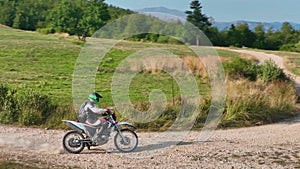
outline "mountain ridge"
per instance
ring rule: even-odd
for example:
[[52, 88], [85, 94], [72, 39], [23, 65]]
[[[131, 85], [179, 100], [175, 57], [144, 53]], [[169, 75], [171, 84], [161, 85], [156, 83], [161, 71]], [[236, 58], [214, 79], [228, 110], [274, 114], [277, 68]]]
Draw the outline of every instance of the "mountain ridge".
[[[157, 17], [165, 21], [170, 21], [179, 20], [182, 22], [186, 22], [186, 15], [184, 11], [182, 11], [175, 9], [171, 9], [164, 7], [149, 7], [151, 8], [146, 8], [134, 10], [136, 12], [150, 15], [156, 17]], [[237, 20], [235, 21], [212, 21], [212, 25], [217, 27], [220, 30], [228, 30], [232, 24], [235, 25], [246, 23], [248, 24], [250, 29], [253, 30], [257, 25], [262, 24], [266, 30], [272, 28], [274, 29], [272, 30], [279, 30], [285, 21], [281, 22], [275, 21], [277, 22], [270, 22], [260, 21], [262, 22], [256, 21]], [[289, 22], [295, 30], [300, 30], [300, 24], [298, 23]]]

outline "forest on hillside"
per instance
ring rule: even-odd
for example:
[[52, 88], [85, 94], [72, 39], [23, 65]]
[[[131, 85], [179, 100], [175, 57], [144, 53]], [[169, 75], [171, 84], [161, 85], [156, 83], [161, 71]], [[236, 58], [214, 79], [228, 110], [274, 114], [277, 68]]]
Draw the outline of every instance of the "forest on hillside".
[[[135, 32], [132, 29], [142, 30], [144, 32], [156, 32], [154, 33], [145, 33], [126, 38], [137, 41], [148, 41], [162, 43], [187, 43], [193, 45], [201, 45], [196, 36], [191, 36], [191, 34], [188, 23], [192, 24], [204, 32], [214, 46], [227, 46], [246, 47], [271, 50], [280, 50], [300, 52], [300, 30], [295, 30], [290, 23], [284, 22], [280, 30], [275, 30], [272, 28], [265, 29], [263, 25], [257, 25], [252, 31], [247, 23], [243, 23], [238, 25], [233, 25], [227, 30], [220, 30], [212, 25], [208, 17], [202, 13], [202, 8], [201, 3], [197, 0], [193, 0], [190, 5], [190, 10], [186, 11], [187, 17], [187, 23], [183, 23], [179, 20], [175, 21], [166, 22], [156, 18], [148, 16], [146, 20], [144, 16], [136, 15], [118, 22], [110, 33], [112, 36], [126, 35], [131, 34], [125, 31]], [[94, 34], [97, 30], [119, 18], [134, 13], [133, 11], [127, 10], [105, 4], [105, 0], [0, 0], [0, 23], [18, 29], [36, 31], [48, 34], [49, 33], [64, 32], [73, 35], [78, 35], [79, 37], [83, 35], [90, 36]], [[181, 37], [186, 39], [175, 39], [169, 36], [168, 33]]]

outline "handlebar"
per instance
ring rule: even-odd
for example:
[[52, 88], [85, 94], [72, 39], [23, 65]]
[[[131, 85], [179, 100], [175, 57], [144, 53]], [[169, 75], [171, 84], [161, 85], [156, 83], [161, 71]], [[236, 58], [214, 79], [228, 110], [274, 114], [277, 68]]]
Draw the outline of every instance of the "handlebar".
[[113, 114], [114, 113], [112, 109], [107, 109], [106, 113], [109, 115]]
[[107, 116], [111, 116], [114, 121], [116, 121], [116, 115], [114, 111], [112, 110], [114, 109], [107, 108]]

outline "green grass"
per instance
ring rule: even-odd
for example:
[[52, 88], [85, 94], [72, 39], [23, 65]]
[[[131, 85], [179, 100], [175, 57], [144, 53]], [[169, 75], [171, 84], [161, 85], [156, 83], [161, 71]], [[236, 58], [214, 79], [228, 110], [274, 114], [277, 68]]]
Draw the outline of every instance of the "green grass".
[[[2, 37], [0, 40], [0, 82], [5, 84], [21, 93], [29, 90], [38, 91], [40, 94], [48, 96], [58, 107], [46, 120], [47, 127], [61, 127], [62, 124], [61, 119], [66, 119], [74, 118], [75, 114], [72, 106], [72, 79], [75, 66], [77, 59], [85, 45], [81, 42], [77, 41], [76, 37], [61, 37], [54, 35], [46, 35], [35, 32], [22, 31], [9, 28], [0, 27], [0, 33]], [[115, 70], [124, 59], [138, 52], [148, 49], [161, 49], [170, 52], [188, 62], [193, 66], [196, 80], [201, 97], [207, 99], [203, 103], [201, 113], [196, 121], [202, 124], [197, 124], [194, 126], [202, 126], [210, 103], [209, 97], [210, 91], [210, 86], [208, 77], [201, 74], [204, 65], [199, 64], [193, 65], [195, 54], [188, 46], [182, 45], [178, 45], [147, 43], [125, 41], [121, 41], [107, 52], [99, 66], [94, 68], [96, 75], [95, 83], [96, 89], [105, 97], [102, 100], [101, 107], [114, 106], [112, 101], [111, 90], [112, 81]], [[142, 110], [148, 107], [149, 94], [154, 90], [158, 89], [164, 92], [167, 100], [170, 107], [165, 111], [166, 115], [155, 122], [145, 125], [151, 128], [160, 127], [164, 128], [171, 124], [174, 116], [177, 112], [181, 100], [179, 99], [181, 92], [178, 85], [170, 75], [162, 71], [144, 70], [136, 74], [137, 75], [131, 81], [128, 94], [132, 103], [138, 107], [143, 106]], [[238, 53], [221, 49], [216, 50], [221, 59], [230, 60], [231, 58], [240, 57]], [[227, 126], [237, 119], [230, 121], [235, 115], [236, 111], [243, 110], [244, 105], [237, 105], [237, 108], [233, 107], [235, 111], [231, 111], [226, 120], [221, 126]], [[248, 105], [247, 112], [241, 116], [248, 116], [248, 112], [256, 110]], [[270, 88], [265, 95], [272, 95], [274, 87], [271, 84]], [[230, 100], [234, 105], [241, 100], [237, 97]], [[170, 106], [170, 104], [174, 99], [177, 105]], [[164, 60], [160, 58], [157, 58], [158, 63]], [[93, 60], [87, 60], [87, 63], [93, 63]], [[285, 107], [279, 110], [284, 113]], [[249, 98], [246, 102], [252, 102]], [[190, 93], [195, 92], [188, 89]], [[105, 43], [107, 40], [100, 40]], [[293, 98], [291, 95], [286, 98]], [[268, 122], [273, 121], [267, 118]], [[274, 108], [274, 113], [278, 110]], [[264, 116], [263, 111], [260, 116]], [[255, 118], [260, 119], [255, 114]], [[27, 113], [30, 118], [30, 112]], [[201, 50], [200, 46], [197, 50]], [[259, 103], [255, 104], [259, 107]], [[279, 92], [278, 97], [281, 97]], [[96, 53], [89, 53], [93, 55]], [[151, 62], [157, 63], [153, 60]], [[239, 121], [240, 124], [244, 123]]]
[[217, 49], [218, 55], [221, 57], [229, 58], [240, 57], [240, 54], [236, 52], [231, 51], [223, 49]]
[[73, 69], [77, 56], [81, 50], [80, 46], [72, 44], [69, 40], [62, 39], [59, 37], [48, 35], [44, 35], [34, 32], [28, 32], [7, 28], [0, 27], [0, 33], [2, 37], [0, 40], [0, 71], [1, 75], [0, 80], [3, 83], [7, 83], [19, 89], [27, 89], [29, 88], [41, 91], [43, 93], [52, 96], [54, 100], [60, 100], [65, 101], [71, 99], [71, 81]]
[[[0, 83], [6, 84], [11, 88], [17, 89], [19, 91], [26, 91], [31, 89], [49, 97], [55, 104], [62, 105], [55, 114], [51, 115], [47, 122], [49, 124], [59, 125], [61, 118], [71, 117], [70, 113], [73, 112], [68, 105], [72, 104], [72, 77], [76, 62], [79, 55], [84, 46], [82, 42], [78, 42], [76, 37], [67, 37], [65, 38], [54, 35], [46, 35], [35, 32], [31, 32], [2, 27], [0, 27], [0, 34], [4, 37], [0, 39]], [[111, 84], [115, 69], [125, 58], [137, 52], [147, 49], [157, 48], [168, 51], [180, 57], [191, 56], [195, 55], [190, 48], [184, 45], [175, 45], [121, 41], [112, 48], [106, 55], [99, 66], [95, 81], [96, 91], [99, 91], [103, 96], [101, 107], [114, 106], [112, 101], [111, 92]], [[148, 102], [149, 96], [152, 90], [159, 89], [164, 92], [168, 101], [178, 98], [180, 95], [179, 87], [172, 77], [166, 73], [160, 72], [155, 73], [147, 72], [141, 72], [134, 77], [130, 85], [129, 94], [130, 99], [133, 104], [138, 104]], [[196, 76], [196, 80], [199, 88], [200, 94], [203, 96], [209, 93], [209, 87], [208, 80]]]
[[[32, 89], [40, 91], [43, 94], [50, 96], [56, 103], [72, 103], [72, 76], [77, 57], [78, 57], [82, 48], [82, 43], [78, 42], [75, 37], [70, 37], [64, 38], [53, 35], [46, 35], [35, 32], [22, 31], [9, 28], [0, 27], [0, 34], [3, 36], [0, 40], [0, 71], [1, 75], [0, 80], [1, 83], [7, 83], [11, 86], [20, 90]], [[109, 51], [101, 63], [99, 72], [97, 73], [96, 86], [96, 90], [100, 91], [108, 99], [103, 102], [111, 103], [110, 93], [111, 81], [114, 70], [123, 59], [135, 52], [147, 48], [158, 48], [171, 51], [180, 57], [195, 55], [189, 48], [183, 45], [169, 45], [146, 43], [132, 42], [122, 41]], [[162, 90], [167, 92], [167, 97], [170, 98], [170, 92], [166, 91], [169, 88], [170, 78], [167, 74], [163, 73], [152, 75], [147, 73], [138, 75], [133, 83], [131, 96], [134, 101], [146, 100], [142, 93], [147, 92], [155, 88], [166, 87]], [[208, 88], [201, 79], [198, 79], [198, 84], [202, 91]], [[220, 50], [223, 55], [229, 56], [231, 52], [226, 52]], [[147, 84], [146, 86], [139, 86], [145, 79]]]

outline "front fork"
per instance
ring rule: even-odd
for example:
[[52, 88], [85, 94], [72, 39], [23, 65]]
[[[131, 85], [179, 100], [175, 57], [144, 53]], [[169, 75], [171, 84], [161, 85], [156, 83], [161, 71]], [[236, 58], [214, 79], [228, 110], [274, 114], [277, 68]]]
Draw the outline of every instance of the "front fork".
[[123, 142], [126, 143], [127, 143], [127, 140], [126, 140], [118, 126], [115, 126], [115, 129], [121, 137]]

